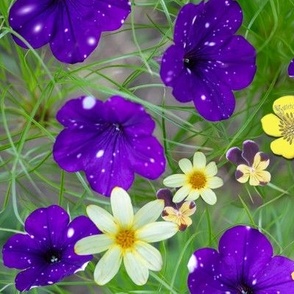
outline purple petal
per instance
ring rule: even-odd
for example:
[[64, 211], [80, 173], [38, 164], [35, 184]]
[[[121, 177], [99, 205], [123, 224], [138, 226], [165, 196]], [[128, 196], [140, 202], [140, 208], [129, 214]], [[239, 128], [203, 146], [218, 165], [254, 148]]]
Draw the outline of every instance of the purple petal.
[[66, 103], [57, 114], [57, 119], [66, 127], [57, 137], [53, 149], [54, 160], [65, 170], [71, 172], [84, 170], [91, 186], [95, 191], [104, 195], [109, 196], [111, 191], [116, 185], [126, 189], [130, 187], [134, 179], [134, 172], [149, 179], [154, 179], [160, 176], [163, 172], [165, 168], [165, 160], [162, 146], [152, 134], [155, 127], [155, 123], [150, 116], [141, 105], [126, 100], [118, 96], [114, 96], [103, 103], [91, 97], [82, 97], [78, 99], [74, 99]]
[[49, 244], [54, 247], [58, 248], [62, 246], [64, 234], [65, 234], [69, 221], [69, 217], [67, 213], [64, 209], [56, 205], [52, 205], [46, 208], [40, 208], [31, 213], [27, 218], [25, 222], [25, 231], [39, 241], [40, 247], [47, 247]]
[[235, 293], [231, 291], [230, 283], [231, 282], [227, 283], [226, 278], [220, 270], [222, 267], [222, 259], [220, 255], [216, 250], [208, 248], [204, 248], [198, 250], [194, 253], [190, 259], [188, 266], [189, 268], [188, 285], [190, 293], [197, 294], [222, 294], [227, 292], [230, 293]]
[[288, 74], [290, 78], [294, 78], [294, 59], [292, 59], [288, 67]]
[[160, 199], [164, 200], [164, 207], [169, 206], [175, 208], [176, 208], [176, 204], [172, 202], [173, 195], [171, 191], [171, 190], [165, 188], [161, 188], [163, 189], [158, 190], [156, 195], [158, 199]]
[[273, 250], [271, 245], [267, 238], [261, 233], [258, 230], [243, 226], [236, 226], [226, 231], [221, 238], [219, 242], [219, 252], [227, 266], [222, 266], [222, 272], [228, 280], [237, 282], [243, 280], [248, 285], [254, 285], [257, 274], [261, 271], [271, 259], [273, 254]]
[[243, 159], [242, 155], [242, 151], [237, 147], [232, 147], [227, 151], [226, 156], [227, 160], [228, 160], [234, 164], [237, 165], [243, 164], [247, 164], [247, 162]]
[[259, 149], [258, 145], [253, 141], [249, 140], [247, 140], [243, 142], [243, 147], [242, 156], [246, 161], [248, 166], [252, 166], [254, 161], [254, 156], [258, 153]]
[[24, 234], [16, 234], [11, 236], [8, 240], [4, 245], [2, 250], [3, 260], [4, 265], [10, 268], [25, 269], [33, 265], [42, 264], [43, 260], [39, 255], [40, 249], [39, 243], [36, 239]]

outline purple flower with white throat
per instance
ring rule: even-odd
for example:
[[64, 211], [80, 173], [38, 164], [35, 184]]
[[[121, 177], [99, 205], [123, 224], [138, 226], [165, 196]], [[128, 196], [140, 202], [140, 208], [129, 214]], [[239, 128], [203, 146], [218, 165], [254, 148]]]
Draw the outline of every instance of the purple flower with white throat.
[[[85, 0], [81, 1], [73, 0], [65, 0], [61, 1], [51, 0], [17, 0], [12, 6], [10, 10], [9, 17], [10, 26], [30, 44], [35, 49], [43, 46], [49, 42], [53, 54], [59, 61], [67, 63], [83, 62], [97, 46], [102, 32], [115, 30], [121, 27], [131, 10], [131, 3], [127, 0]], [[28, 48], [20, 39], [14, 37], [15, 42], [24, 48]]]
[[235, 100], [232, 90], [239, 90], [248, 86], [252, 81], [256, 71], [255, 58], [255, 50], [249, 42], [240, 35], [234, 35], [242, 23], [242, 11], [238, 3], [233, 0], [210, 0], [206, 2], [202, 1], [197, 5], [190, 3], [183, 6], [177, 17], [174, 32], [174, 45], [170, 46], [165, 52], [162, 58], [160, 74], [165, 85], [173, 88], [173, 94], [176, 99], [181, 102], [186, 102], [193, 101], [196, 108], [201, 116], [210, 121], [219, 121], [229, 118], [233, 113], [235, 106]]
[[294, 78], [294, 59], [292, 59], [288, 67], [288, 74], [290, 78]]
[[273, 256], [273, 249], [271, 244], [267, 238], [262, 233], [255, 229], [245, 226], [235, 226], [224, 233], [220, 239], [218, 251], [211, 248], [204, 248], [196, 250], [189, 260], [188, 267], [189, 271], [188, 282], [190, 293], [198, 294], [254, 294], [283, 294], [294, 293], [294, 261], [286, 257], [280, 256]]
[[56, 205], [53, 205], [46, 208], [40, 208], [32, 212], [27, 218], [25, 222], [25, 231], [28, 233], [22, 234], [18, 233], [10, 237], [3, 247], [2, 252], [4, 265], [10, 268], [14, 268], [22, 270], [15, 278], [15, 285], [18, 291], [27, 291], [34, 287], [51, 285], [58, 282], [64, 278], [84, 269], [88, 263], [92, 259], [92, 255], [82, 256], [75, 254], [74, 250], [74, 246], [77, 241], [85, 237], [92, 235], [96, 235], [101, 233], [88, 217], [82, 216], [77, 217], [70, 222], [68, 213], [62, 208]]
[[68, 101], [57, 113], [57, 119], [65, 128], [57, 137], [53, 149], [53, 155], [55, 160], [61, 168], [69, 172], [85, 171], [87, 179], [93, 190], [105, 196], [109, 196], [113, 188], [117, 186], [127, 189], [132, 185], [135, 173], [149, 179], [156, 179], [165, 171], [165, 160], [163, 148], [158, 141], [152, 134], [155, 127], [155, 123], [151, 117], [140, 104], [128, 101], [119, 96], [110, 97], [107, 101], [103, 102], [90, 96], [83, 97]]

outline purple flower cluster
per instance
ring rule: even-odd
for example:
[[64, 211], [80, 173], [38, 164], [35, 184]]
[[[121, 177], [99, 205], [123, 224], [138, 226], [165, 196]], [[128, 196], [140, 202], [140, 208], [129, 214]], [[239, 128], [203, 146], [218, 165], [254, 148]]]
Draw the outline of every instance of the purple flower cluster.
[[[11, 8], [9, 15], [9, 22], [12, 28], [20, 35], [34, 48], [40, 48], [49, 42], [53, 55], [62, 62], [69, 63], [81, 62], [85, 60], [98, 44], [100, 36], [103, 31], [112, 31], [118, 29], [123, 24], [131, 9], [129, 0], [85, 0], [81, 1], [73, 0], [65, 0], [61, 1], [53, 0], [17, 0]], [[26, 44], [16, 37], [14, 37], [15, 42], [22, 47], [27, 48]]]
[[174, 44], [167, 49], [162, 58], [160, 74], [164, 84], [173, 88], [173, 94], [178, 101], [183, 102], [193, 101], [200, 115], [206, 119], [212, 121], [217, 121], [229, 118], [233, 113], [235, 106], [235, 101], [232, 90], [239, 90], [248, 86], [252, 81], [256, 71], [255, 58], [255, 50], [249, 42], [239, 35], [234, 35], [242, 23], [242, 11], [238, 3], [233, 0], [211, 0], [206, 2], [202, 1], [197, 5], [191, 3], [183, 6], [177, 17], [174, 32]]
[[65, 277], [84, 269], [93, 256], [80, 256], [74, 253], [74, 246], [77, 241], [87, 236], [99, 234], [100, 232], [90, 219], [84, 216], [79, 216], [70, 222], [68, 213], [62, 208], [56, 205], [53, 205], [46, 208], [40, 208], [31, 213], [27, 218], [25, 222], [25, 234], [16, 234], [9, 238], [7, 242], [4, 244], [2, 252], [4, 265], [10, 268], [14, 268], [22, 270], [16, 277], [15, 282], [16, 288], [20, 291], [27, 291], [33, 287], [50, 285], [56, 283]]
[[294, 293], [294, 261], [282, 256], [273, 256], [273, 250], [272, 246], [268, 240], [262, 233], [255, 229], [245, 226], [236, 226], [226, 231], [221, 238], [219, 242], [219, 250], [208, 248], [204, 248], [196, 250], [189, 260], [188, 267], [190, 273], [188, 277], [188, 285], [189, 289], [192, 294], [246, 294], [271, 294], [278, 293], [283, 294], [290, 293]]
[[53, 149], [54, 158], [61, 168], [69, 172], [85, 171], [88, 180], [93, 190], [106, 196], [110, 196], [112, 189], [117, 186], [128, 189], [134, 181], [134, 172], [149, 179], [156, 179], [165, 171], [165, 159], [163, 149], [159, 142], [152, 134], [155, 124], [150, 115], [148, 115], [142, 106], [118, 96], [114, 96], [103, 102], [91, 96], [85, 96], [68, 101], [57, 113], [57, 119], [65, 128], [57, 137]]

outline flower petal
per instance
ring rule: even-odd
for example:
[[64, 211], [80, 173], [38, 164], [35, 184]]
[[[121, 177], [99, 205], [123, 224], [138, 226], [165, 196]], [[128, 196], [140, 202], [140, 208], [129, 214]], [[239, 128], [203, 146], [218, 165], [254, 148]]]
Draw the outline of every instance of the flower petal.
[[164, 200], [164, 207], [169, 206], [176, 207], [175, 203], [172, 202], [173, 195], [171, 191], [169, 189], [163, 188], [159, 190], [158, 190], [156, 195], [158, 199], [160, 199]]
[[235, 173], [235, 177], [238, 182], [243, 183], [247, 182], [249, 178], [250, 174], [250, 167], [246, 166], [248, 165], [241, 164], [239, 165], [238, 165]]
[[276, 115], [272, 114], [267, 114], [261, 119], [262, 127], [265, 133], [271, 136], [278, 137], [282, 136], [282, 134], [280, 128], [279, 129], [280, 120]]
[[294, 157], [294, 149], [293, 144], [290, 144], [290, 142], [285, 140], [284, 138], [281, 138], [274, 140], [270, 145], [272, 152], [278, 155], [282, 155], [284, 157], [288, 159], [293, 159]]
[[164, 201], [162, 200], [156, 200], [149, 202], [137, 211], [137, 212], [134, 217], [134, 223], [133, 228], [134, 230], [138, 229], [147, 224], [153, 222], [157, 220], [162, 212], [164, 207]]
[[222, 179], [219, 177], [213, 177], [209, 179], [208, 186], [209, 188], [214, 189], [221, 187], [224, 184]]
[[163, 180], [163, 184], [168, 187], [179, 187], [183, 185], [186, 179], [186, 176], [183, 174], [175, 174], [167, 177]]
[[94, 205], [89, 205], [86, 210], [88, 215], [91, 220], [101, 231], [105, 233], [105, 232], [114, 234], [117, 230], [117, 226], [113, 217], [109, 212], [102, 208], [98, 206]]
[[199, 190], [191, 190], [186, 199], [184, 200], [187, 201], [193, 201], [198, 199], [200, 195]]
[[268, 166], [270, 162], [269, 156], [266, 154], [262, 152], [257, 152], [254, 157], [253, 168], [254, 168], [258, 171], [260, 171], [265, 170]]
[[158, 271], [161, 270], [162, 266], [163, 263], [161, 254], [160, 253], [156, 248], [149, 244], [144, 242], [137, 242], [135, 251], [139, 253], [139, 255], [141, 255], [147, 268], [154, 271]]
[[94, 273], [94, 278], [95, 282], [99, 285], [103, 285], [109, 282], [117, 273], [120, 267], [122, 260], [122, 254], [121, 249], [117, 246], [113, 246], [112, 248], [107, 251], [99, 261], [97, 265], [96, 266]]
[[294, 59], [292, 59], [288, 67], [288, 74], [290, 78], [294, 78]]
[[147, 281], [149, 276], [149, 272], [147, 267], [146, 267], [142, 261], [142, 258], [135, 252], [133, 252], [127, 251], [125, 255], [124, 256], [124, 264], [127, 272], [129, 276], [135, 284], [140, 285], [145, 285]]
[[154, 242], [158, 242], [169, 238], [176, 234], [178, 230], [178, 226], [175, 224], [170, 222], [166, 222], [162, 221], [163, 222], [156, 222], [148, 224], [139, 230], [137, 232], [137, 239], [148, 243]]
[[242, 152], [240, 148], [236, 147], [232, 147], [227, 151], [226, 156], [227, 160], [228, 160], [234, 164], [236, 165], [245, 164], [247, 163], [242, 156]]
[[218, 170], [215, 162], [211, 162], [209, 163], [208, 163], [205, 169], [205, 171], [208, 177], [212, 177], [216, 175]]
[[243, 145], [242, 156], [247, 162], [248, 166], [253, 166], [255, 155], [259, 152], [259, 148], [257, 144], [253, 141], [251, 140], [247, 140], [243, 142]]
[[215, 193], [210, 189], [206, 189], [202, 191], [201, 192], [200, 194], [202, 198], [207, 204], [211, 205], [213, 205], [217, 202], [217, 198]]
[[191, 171], [193, 167], [191, 161], [188, 159], [184, 158], [179, 161], [179, 166], [180, 168], [185, 174], [190, 172]]
[[201, 152], [195, 152], [193, 158], [193, 167], [199, 169], [204, 169], [206, 166], [206, 159], [205, 155]]
[[[186, 196], [192, 192], [190, 185], [184, 185], [184, 186], [177, 190], [177, 191], [174, 195], [173, 199], [171, 200], [175, 203], [178, 203], [182, 201], [186, 198]], [[193, 199], [187, 199], [190, 200], [195, 200]]]
[[79, 255], [83, 255], [96, 254], [104, 251], [108, 249], [114, 242], [108, 235], [102, 234], [100, 235], [95, 235], [87, 237], [84, 238], [80, 240], [75, 244], [74, 249], [75, 253]]
[[273, 109], [275, 113], [275, 114], [279, 116], [281, 111], [284, 114], [282, 115], [289, 114], [293, 114], [294, 110], [294, 96], [292, 95], [287, 95], [289, 96], [284, 96], [277, 99], [275, 101], [273, 104]]

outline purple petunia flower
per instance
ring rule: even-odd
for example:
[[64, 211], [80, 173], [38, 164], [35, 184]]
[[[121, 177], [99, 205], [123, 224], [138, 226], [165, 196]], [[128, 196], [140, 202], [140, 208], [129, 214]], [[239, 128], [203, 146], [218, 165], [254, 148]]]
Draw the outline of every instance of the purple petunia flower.
[[156, 125], [151, 117], [144, 109], [141, 105], [127, 100], [119, 96], [114, 96], [110, 98], [105, 102], [100, 101], [90, 96], [70, 100], [61, 108], [57, 114], [57, 119], [65, 128], [57, 137], [53, 149], [53, 155], [55, 160], [61, 168], [69, 172], [85, 171], [88, 180], [93, 190], [106, 196], [110, 196], [111, 191], [114, 187], [119, 186], [125, 189], [129, 189], [134, 179], [134, 172], [149, 179], [156, 179], [165, 171], [165, 159], [163, 149], [157, 139], [151, 135]]
[[74, 246], [77, 241], [87, 236], [99, 234], [100, 232], [90, 219], [85, 216], [79, 216], [70, 222], [68, 213], [62, 208], [56, 205], [53, 205], [46, 208], [40, 208], [32, 212], [27, 218], [25, 222], [25, 228], [26, 234], [16, 234], [9, 238], [7, 242], [4, 244], [2, 252], [4, 265], [8, 267], [24, 270], [17, 274], [15, 281], [16, 287], [19, 291], [27, 291], [33, 287], [50, 285], [56, 283], [65, 277], [84, 269], [88, 262], [92, 259], [92, 255], [82, 256], [75, 254], [74, 250]]
[[[118, 29], [124, 22], [129, 13], [131, 8], [129, 0], [82, 0], [84, 1], [70, 0], [57, 1], [55, 0], [17, 0], [11, 8], [9, 15], [9, 22], [12, 28], [25, 39], [34, 48], [38, 48], [49, 43], [53, 54], [60, 62], [71, 63], [82, 62], [97, 46], [100, 36], [103, 31], [112, 31]], [[19, 39], [14, 37], [15, 42], [26, 49], [28, 47]]]
[[282, 256], [273, 256], [273, 248], [269, 241], [262, 233], [255, 229], [244, 226], [236, 226], [226, 231], [221, 238], [219, 242], [219, 251], [211, 248], [204, 248], [196, 250], [189, 260], [188, 267], [190, 273], [188, 277], [188, 286], [192, 294], [238, 294], [246, 293], [265, 294], [283, 294], [294, 293], [294, 261]]
[[292, 59], [288, 67], [288, 74], [290, 78], [294, 78], [294, 59]]
[[250, 43], [241, 36], [235, 34], [242, 22], [242, 10], [236, 1], [232, 0], [210, 0], [206, 2], [203, 1], [197, 5], [190, 3], [183, 6], [178, 15], [175, 26], [174, 33], [174, 44], [167, 49], [162, 58], [160, 74], [165, 85], [173, 88], [173, 94], [178, 101], [183, 102], [188, 102], [193, 100], [196, 108], [201, 116], [210, 121], [217, 121], [229, 118], [233, 113], [235, 106], [235, 100], [232, 90], [239, 90], [249, 85], [252, 81], [256, 71], [255, 60], [255, 50]]

